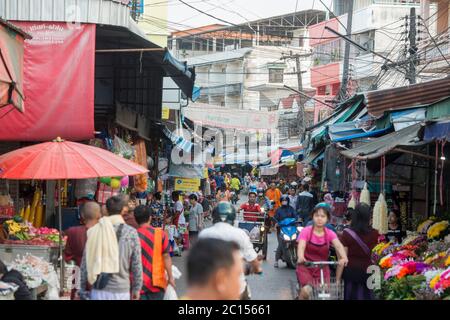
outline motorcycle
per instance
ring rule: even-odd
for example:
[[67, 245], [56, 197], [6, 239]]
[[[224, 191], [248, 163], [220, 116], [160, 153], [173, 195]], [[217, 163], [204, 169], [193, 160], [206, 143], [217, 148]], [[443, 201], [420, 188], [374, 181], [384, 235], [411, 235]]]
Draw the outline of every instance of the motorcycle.
[[287, 264], [290, 269], [296, 269], [297, 263], [297, 239], [302, 229], [298, 224], [297, 219], [293, 218], [286, 218], [279, 222], [278, 224], [280, 228], [280, 236], [282, 240], [282, 260]]

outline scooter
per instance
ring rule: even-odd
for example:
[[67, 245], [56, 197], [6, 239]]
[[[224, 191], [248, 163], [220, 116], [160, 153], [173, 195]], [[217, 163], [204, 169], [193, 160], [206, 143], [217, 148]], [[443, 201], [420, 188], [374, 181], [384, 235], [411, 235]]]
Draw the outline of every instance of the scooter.
[[298, 224], [297, 219], [293, 218], [286, 218], [279, 222], [278, 224], [280, 228], [280, 236], [282, 240], [282, 260], [287, 264], [290, 269], [296, 269], [297, 263], [297, 239], [302, 229]]

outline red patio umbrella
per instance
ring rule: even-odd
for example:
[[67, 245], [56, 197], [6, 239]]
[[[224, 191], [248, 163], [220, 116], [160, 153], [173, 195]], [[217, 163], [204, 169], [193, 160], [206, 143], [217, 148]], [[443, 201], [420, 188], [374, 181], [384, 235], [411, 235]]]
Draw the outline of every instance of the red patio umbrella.
[[19, 149], [0, 156], [0, 179], [29, 180], [29, 179], [40, 180], [81, 179], [101, 177], [118, 177], [143, 174], [149, 171], [147, 169], [129, 160], [123, 158], [108, 151], [95, 147], [78, 143], [58, 139], [54, 141], [43, 143]]
[[[130, 176], [147, 173], [147, 169], [129, 160], [123, 158], [113, 153], [100, 148], [73, 142], [67, 141], [58, 138], [53, 141], [22, 148], [5, 154], [0, 156], [0, 179], [25, 180], [58, 180], [58, 187], [59, 199], [61, 199], [60, 190], [60, 180], [67, 179], [81, 179], [101, 177], [115, 177]], [[59, 220], [60, 245], [61, 267], [61, 290], [63, 289], [64, 269], [64, 261], [62, 258], [62, 225], [61, 202], [59, 202], [58, 210]]]

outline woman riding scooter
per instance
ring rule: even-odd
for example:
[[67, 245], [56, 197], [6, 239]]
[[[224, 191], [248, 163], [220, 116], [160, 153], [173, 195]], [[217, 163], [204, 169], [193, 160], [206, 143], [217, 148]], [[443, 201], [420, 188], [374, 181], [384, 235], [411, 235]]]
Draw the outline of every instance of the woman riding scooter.
[[[312, 292], [313, 286], [317, 283], [320, 278], [320, 267], [314, 267], [311, 268], [304, 265], [307, 262], [320, 262], [329, 260], [330, 244], [332, 244], [336, 250], [339, 258], [339, 266], [347, 266], [348, 260], [344, 247], [337, 237], [336, 233], [326, 227], [327, 222], [330, 220], [330, 213], [328, 209], [328, 205], [320, 202], [314, 209], [311, 215], [314, 223], [310, 226], [305, 227], [300, 233], [298, 247], [298, 257], [297, 276], [300, 286], [299, 299], [304, 300], [310, 299]], [[330, 282], [330, 271], [327, 265], [324, 269], [324, 274], [325, 282]]]

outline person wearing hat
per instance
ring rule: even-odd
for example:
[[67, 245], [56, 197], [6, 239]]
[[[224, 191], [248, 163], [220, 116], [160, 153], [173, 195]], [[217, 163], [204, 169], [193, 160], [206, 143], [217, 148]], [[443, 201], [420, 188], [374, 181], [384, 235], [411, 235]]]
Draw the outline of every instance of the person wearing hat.
[[[243, 230], [233, 225], [236, 218], [236, 209], [228, 202], [221, 202], [214, 208], [212, 216], [214, 225], [201, 231], [199, 235], [199, 239], [206, 239], [204, 238], [217, 239], [234, 242], [239, 245], [241, 256], [246, 262], [250, 264], [252, 273], [262, 273], [261, 262], [255, 250], [248, 234]], [[244, 272], [241, 275], [241, 299], [250, 299]]]

